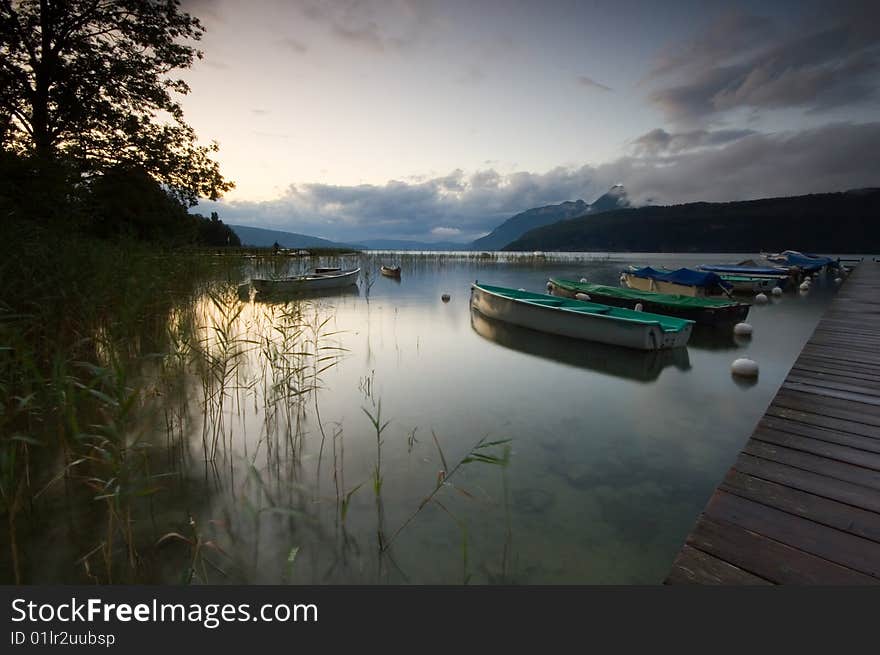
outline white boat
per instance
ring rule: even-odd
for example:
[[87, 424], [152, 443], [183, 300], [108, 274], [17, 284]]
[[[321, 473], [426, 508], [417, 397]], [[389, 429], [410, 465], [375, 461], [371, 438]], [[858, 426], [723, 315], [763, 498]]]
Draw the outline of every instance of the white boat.
[[357, 284], [360, 268], [345, 270], [327, 270], [323, 272], [316, 272], [298, 276], [276, 279], [252, 279], [253, 287], [258, 294], [287, 294], [339, 288]]
[[642, 350], [653, 350], [686, 346], [692, 332], [693, 321], [567, 298], [475, 283], [471, 286], [471, 307], [486, 317], [553, 334]]

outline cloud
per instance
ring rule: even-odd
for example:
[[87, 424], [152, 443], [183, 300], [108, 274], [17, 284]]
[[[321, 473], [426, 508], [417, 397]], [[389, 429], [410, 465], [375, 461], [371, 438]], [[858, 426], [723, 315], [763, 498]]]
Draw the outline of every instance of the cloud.
[[306, 0], [300, 4], [300, 11], [305, 18], [322, 27], [341, 44], [375, 54], [402, 51], [417, 44], [427, 31], [438, 24], [430, 4], [419, 0], [366, 0], [355, 2], [323, 2], [319, 0]]
[[866, 3], [860, 7], [841, 7], [840, 16], [824, 17], [784, 29], [765, 18], [738, 13], [726, 14], [707, 27], [704, 33], [685, 45], [661, 52], [655, 66], [643, 82], [665, 83], [650, 94], [650, 100], [663, 110], [668, 120], [680, 124], [719, 119], [725, 112], [740, 109], [756, 111], [788, 108], [815, 111], [872, 102], [877, 98], [877, 85], [880, 80], [880, 10]]
[[638, 155], [655, 155], [675, 153], [707, 147], [717, 147], [757, 133], [752, 129], [728, 129], [711, 131], [703, 129], [673, 133], [668, 132], [662, 128], [655, 128], [632, 141], [634, 152]]
[[673, 150], [656, 150], [650, 155], [624, 157], [596, 168], [596, 179], [621, 179], [629, 194], [637, 203], [652, 199], [663, 204], [699, 201], [728, 201], [835, 191], [880, 185], [880, 121], [862, 124], [836, 123], [809, 130], [774, 133], [754, 133], [734, 139], [719, 147]]
[[280, 44], [287, 49], [297, 54], [304, 54], [308, 52], [308, 46], [300, 41], [292, 37], [286, 37], [279, 40]]
[[279, 199], [261, 202], [241, 201], [201, 202], [197, 212], [218, 211], [225, 222], [294, 231], [342, 241], [376, 238], [415, 239], [427, 241], [452, 238], [465, 242], [481, 236], [514, 214], [531, 207], [557, 203], [574, 198], [599, 196], [600, 189], [593, 187], [593, 168], [586, 166], [579, 168], [559, 167], [545, 173], [521, 172], [502, 174], [492, 169], [476, 171], [470, 174], [458, 170], [422, 181], [392, 180], [383, 185], [364, 185], [292, 184]]
[[589, 77], [584, 75], [581, 75], [576, 78], [578, 84], [584, 87], [593, 89], [597, 89], [606, 92], [612, 91], [612, 88], [598, 82]]
[[746, 130], [700, 131], [670, 133], [658, 128], [634, 140], [634, 154], [598, 166], [558, 167], [544, 173], [522, 171], [505, 175], [491, 168], [467, 174], [462, 170], [417, 182], [393, 180], [381, 185], [292, 184], [279, 199], [261, 202], [240, 201], [202, 202], [197, 212], [218, 211], [225, 222], [294, 231], [341, 241], [375, 238], [469, 241], [487, 232], [511, 216], [526, 209], [582, 198], [591, 202], [614, 183], [623, 183], [635, 203], [654, 202], [665, 204], [698, 201], [727, 201], [834, 191], [880, 185], [880, 122], [860, 124], [836, 123], [809, 130], [762, 134]]
[[431, 234], [442, 237], [451, 237], [460, 235], [462, 231], [458, 228], [440, 226], [432, 229]]

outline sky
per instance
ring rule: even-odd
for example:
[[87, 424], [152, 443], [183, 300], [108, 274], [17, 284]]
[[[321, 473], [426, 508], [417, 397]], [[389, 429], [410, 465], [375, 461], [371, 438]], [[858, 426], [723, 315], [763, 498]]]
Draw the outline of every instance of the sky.
[[297, 232], [342, 241], [383, 238], [465, 242], [477, 238], [520, 210], [571, 200], [593, 201], [613, 184], [622, 183], [635, 204], [735, 200], [880, 186], [880, 3], [845, 0], [784, 2], [496, 0], [182, 0], [183, 9], [200, 18], [207, 31], [198, 46], [205, 56], [181, 75], [193, 89], [182, 101], [186, 119], [205, 142], [218, 141], [221, 169], [237, 186], [219, 202], [201, 201], [195, 212], [217, 211], [225, 222]]

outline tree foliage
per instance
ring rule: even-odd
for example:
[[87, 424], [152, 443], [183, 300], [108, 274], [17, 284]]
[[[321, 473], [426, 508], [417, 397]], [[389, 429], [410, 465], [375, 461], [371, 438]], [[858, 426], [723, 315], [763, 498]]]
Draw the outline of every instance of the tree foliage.
[[180, 9], [178, 0], [0, 0], [0, 143], [3, 149], [34, 157], [41, 165], [60, 159], [74, 163], [82, 175], [90, 176], [123, 167], [145, 171], [168, 189], [177, 198], [192, 207], [200, 196], [216, 199], [233, 186], [223, 178], [212, 156], [218, 145], [201, 146], [193, 129], [184, 122], [179, 98], [190, 91], [186, 83], [172, 74], [189, 66], [203, 55], [190, 44], [200, 39], [204, 30], [199, 20]]

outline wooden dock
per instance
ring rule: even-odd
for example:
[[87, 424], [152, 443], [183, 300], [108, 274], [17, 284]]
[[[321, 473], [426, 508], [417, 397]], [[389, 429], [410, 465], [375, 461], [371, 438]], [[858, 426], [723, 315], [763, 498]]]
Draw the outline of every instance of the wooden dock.
[[866, 260], [853, 271], [831, 303], [742, 452], [712, 496], [674, 562], [666, 584], [880, 584], [880, 264]]

